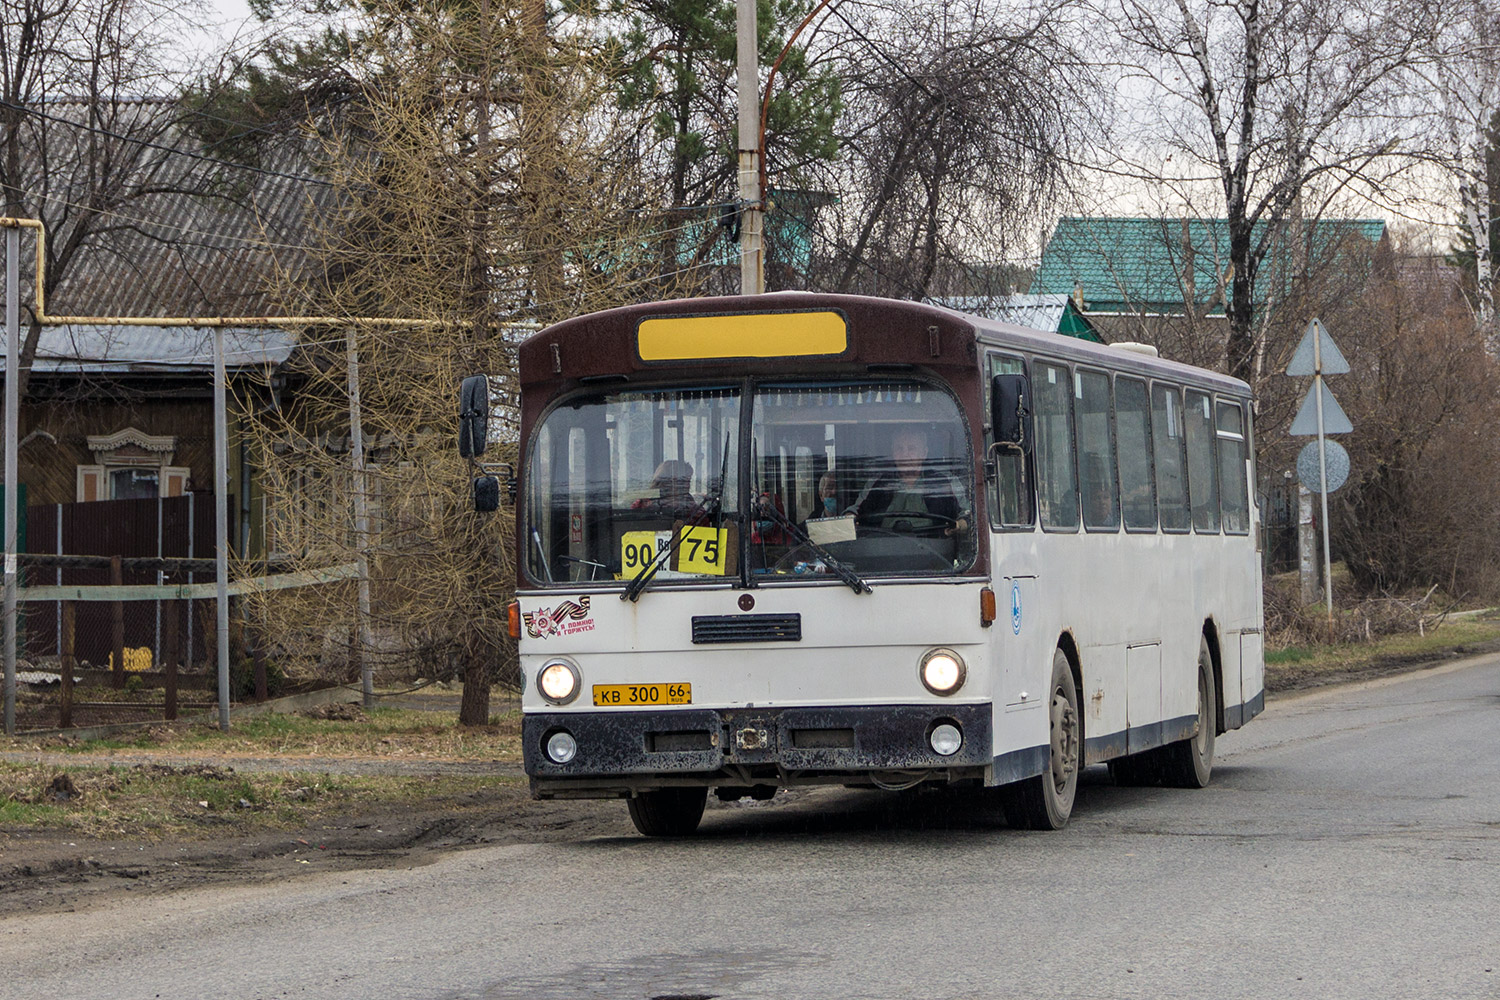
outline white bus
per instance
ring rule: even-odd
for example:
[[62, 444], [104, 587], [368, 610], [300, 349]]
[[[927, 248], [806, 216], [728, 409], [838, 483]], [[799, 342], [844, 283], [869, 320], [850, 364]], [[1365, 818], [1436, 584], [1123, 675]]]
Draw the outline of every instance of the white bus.
[[[643, 835], [687, 835], [698, 827], [709, 790], [726, 800], [812, 783], [902, 789], [925, 781], [996, 787], [1013, 825], [1056, 830], [1070, 819], [1080, 767], [1105, 761], [1117, 783], [1207, 784], [1217, 734], [1242, 725], [1263, 709], [1262, 617], [1248, 386], [1225, 376], [1144, 355], [911, 303], [850, 296], [787, 294], [653, 303], [584, 316], [545, 329], [520, 345], [521, 449], [517, 504], [517, 601], [510, 612], [522, 664], [524, 759], [535, 797], [622, 797]], [[482, 442], [482, 387], [466, 386], [465, 437]], [[475, 494], [494, 506], [496, 481], [482, 476]]]

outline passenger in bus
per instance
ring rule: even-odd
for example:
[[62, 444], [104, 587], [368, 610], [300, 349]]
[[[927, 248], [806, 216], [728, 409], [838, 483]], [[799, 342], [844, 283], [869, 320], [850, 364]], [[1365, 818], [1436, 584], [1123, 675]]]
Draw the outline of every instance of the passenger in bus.
[[642, 497], [631, 504], [632, 509], [658, 512], [676, 515], [686, 514], [694, 509], [697, 503], [690, 489], [693, 472], [692, 466], [684, 460], [668, 459], [659, 464], [652, 478], [650, 486], [658, 491], [657, 497]]
[[816, 518], [831, 517], [838, 515], [837, 504], [837, 477], [833, 471], [826, 471], [819, 479], [817, 489], [818, 503], [811, 516]]
[[892, 438], [892, 469], [870, 484], [854, 506], [859, 524], [891, 530], [950, 535], [966, 533], [968, 525], [958, 486], [951, 477], [927, 466], [928, 444], [926, 435], [918, 429], [903, 429]]
[[801, 522], [800, 526], [804, 532], [809, 531], [809, 522], [839, 517], [837, 475], [830, 469], [819, 477], [816, 490], [816, 503], [805, 519]]

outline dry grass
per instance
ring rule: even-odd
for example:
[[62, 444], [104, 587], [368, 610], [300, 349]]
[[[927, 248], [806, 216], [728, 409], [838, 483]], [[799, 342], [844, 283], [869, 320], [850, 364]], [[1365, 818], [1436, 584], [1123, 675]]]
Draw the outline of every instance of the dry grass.
[[1477, 652], [1500, 642], [1500, 620], [1466, 618], [1445, 621], [1425, 630], [1386, 635], [1370, 640], [1323, 643], [1274, 644], [1266, 651], [1267, 685], [1272, 691], [1319, 683], [1320, 679], [1352, 674], [1389, 672], [1400, 667], [1440, 660], [1469, 652]]
[[63, 750], [83, 757], [123, 750], [141, 750], [206, 759], [240, 757], [283, 757], [293, 766], [296, 758], [328, 758], [519, 762], [521, 718], [516, 709], [492, 717], [490, 726], [461, 727], [451, 713], [395, 708], [377, 708], [348, 719], [321, 719], [302, 714], [270, 714], [237, 721], [227, 734], [209, 724], [155, 727], [132, 735], [85, 741], [13, 742], [13, 748]]

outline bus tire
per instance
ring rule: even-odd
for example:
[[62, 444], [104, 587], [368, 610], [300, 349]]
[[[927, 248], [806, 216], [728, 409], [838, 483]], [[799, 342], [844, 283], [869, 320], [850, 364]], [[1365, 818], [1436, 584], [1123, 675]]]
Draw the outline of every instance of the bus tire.
[[1054, 651], [1049, 702], [1049, 749], [1047, 769], [1040, 775], [1018, 782], [1005, 790], [1002, 805], [1008, 824], [1017, 828], [1044, 830], [1059, 830], [1069, 821], [1076, 796], [1081, 750], [1081, 726], [1077, 690], [1066, 654], [1060, 648]]
[[1198, 708], [1197, 731], [1194, 736], [1169, 744], [1161, 749], [1162, 783], [1170, 787], [1199, 788], [1207, 786], [1210, 780], [1215, 746], [1215, 725], [1216, 691], [1211, 650], [1206, 637], [1201, 637], [1198, 658]]
[[628, 800], [628, 809], [632, 822], [641, 834], [652, 837], [679, 837], [691, 835], [698, 827], [705, 808], [708, 789], [702, 788], [668, 788], [642, 792]]

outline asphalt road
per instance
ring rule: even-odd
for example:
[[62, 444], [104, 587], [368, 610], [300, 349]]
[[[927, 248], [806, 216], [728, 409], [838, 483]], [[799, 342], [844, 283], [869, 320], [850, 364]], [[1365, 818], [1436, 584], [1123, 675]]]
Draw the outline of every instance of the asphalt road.
[[1113, 788], [1101, 768], [1089, 771], [1072, 826], [1058, 834], [1016, 833], [984, 799], [829, 791], [768, 807], [712, 810], [695, 840], [674, 843], [625, 838], [467, 850], [423, 869], [313, 875], [270, 887], [201, 890], [90, 911], [0, 920], [0, 998], [90, 997], [548, 998], [1048, 998], [1500, 998], [1500, 656], [1438, 671], [1279, 701], [1246, 729], [1221, 739], [1213, 784], [1204, 791]]

